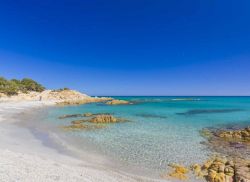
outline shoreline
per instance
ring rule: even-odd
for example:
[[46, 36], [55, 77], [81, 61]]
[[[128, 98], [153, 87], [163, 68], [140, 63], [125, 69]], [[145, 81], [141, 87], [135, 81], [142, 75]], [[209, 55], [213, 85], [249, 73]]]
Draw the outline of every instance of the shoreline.
[[21, 122], [18, 114], [22, 113], [24, 114], [33, 109], [38, 109], [54, 105], [56, 103], [45, 101], [26, 101], [24, 102], [0, 102], [0, 129], [1, 133], [0, 148], [0, 164], [2, 169], [0, 171], [0, 181], [28, 181], [74, 181], [119, 181], [162, 181], [164, 180], [150, 179], [140, 176], [135, 176], [121, 171], [117, 171], [107, 168], [97, 166], [99, 165], [92, 164], [87, 161], [81, 160], [69, 155], [64, 154], [64, 146], [59, 146], [62, 147], [63, 152], [60, 152], [54, 148], [45, 144], [38, 138], [27, 128], [18, 126]]

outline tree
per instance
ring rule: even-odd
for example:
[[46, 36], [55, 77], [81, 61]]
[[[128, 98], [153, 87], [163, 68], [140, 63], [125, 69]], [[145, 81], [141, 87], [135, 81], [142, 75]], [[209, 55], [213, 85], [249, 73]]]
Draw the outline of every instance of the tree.
[[21, 84], [24, 88], [23, 92], [24, 91], [34, 91], [41, 92], [45, 90], [45, 88], [40, 84], [33, 80], [28, 78], [25, 78], [21, 80]]
[[14, 79], [8, 80], [3, 77], [0, 77], [0, 92], [9, 95], [14, 95], [19, 93], [17, 92], [21, 92], [25, 93], [29, 91], [35, 91], [40, 92], [44, 91], [45, 88], [40, 84], [33, 80], [28, 78], [25, 78], [21, 80]]

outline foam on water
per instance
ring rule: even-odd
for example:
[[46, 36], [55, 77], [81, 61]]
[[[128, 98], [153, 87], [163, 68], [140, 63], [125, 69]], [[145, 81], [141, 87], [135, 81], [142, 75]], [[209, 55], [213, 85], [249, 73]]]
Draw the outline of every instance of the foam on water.
[[[103, 104], [90, 104], [78, 106], [61, 107], [50, 109], [48, 118], [43, 121], [53, 123], [55, 127], [66, 125], [75, 119], [70, 118], [61, 120], [57, 119], [60, 116], [66, 114], [73, 114], [90, 112], [93, 113], [111, 113], [118, 117], [122, 117], [132, 121], [123, 123], [111, 124], [106, 128], [92, 131], [68, 132], [66, 135], [79, 137], [83, 141], [78, 143], [78, 147], [85, 149], [85, 141], [91, 143], [94, 149], [109, 157], [119, 161], [126, 166], [134, 166], [154, 171], [158, 173], [165, 171], [168, 164], [173, 162], [188, 165], [199, 162], [204, 161], [211, 152], [201, 142], [205, 140], [199, 135], [199, 131], [205, 127], [217, 127], [228, 124], [239, 125], [242, 123], [250, 123], [250, 97], [198, 97], [183, 99], [180, 97], [119, 97], [119, 99], [127, 99], [136, 103], [132, 105], [127, 105], [111, 106]], [[177, 114], [180, 113], [191, 113], [194, 112], [199, 114]]]

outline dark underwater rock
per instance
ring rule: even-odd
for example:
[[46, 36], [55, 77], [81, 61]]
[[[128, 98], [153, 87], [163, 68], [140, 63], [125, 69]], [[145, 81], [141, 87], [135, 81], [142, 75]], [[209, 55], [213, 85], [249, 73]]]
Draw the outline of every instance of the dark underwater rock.
[[242, 111], [242, 109], [198, 109], [194, 110], [190, 110], [186, 112], [180, 113], [175, 113], [178, 115], [193, 115], [202, 114], [206, 114], [221, 113], [226, 113], [235, 112]]

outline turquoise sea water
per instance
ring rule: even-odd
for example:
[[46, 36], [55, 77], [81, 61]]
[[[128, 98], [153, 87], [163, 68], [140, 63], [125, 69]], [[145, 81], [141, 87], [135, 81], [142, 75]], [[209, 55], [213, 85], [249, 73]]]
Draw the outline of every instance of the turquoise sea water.
[[86, 141], [90, 144], [94, 150], [119, 162], [125, 166], [131, 166], [155, 172], [155, 174], [160, 174], [165, 171], [168, 164], [173, 162], [188, 165], [195, 163], [204, 161], [211, 152], [205, 145], [200, 143], [205, 140], [199, 135], [199, 131], [205, 127], [220, 127], [226, 125], [240, 126], [250, 124], [250, 97], [116, 97], [119, 99], [128, 100], [135, 103], [132, 105], [121, 105], [113, 106], [97, 103], [77, 106], [59, 107], [51, 108], [48, 113], [48, 117], [44, 122], [48, 122], [58, 128], [65, 125], [69, 125], [71, 121], [77, 118], [58, 119], [59, 116], [66, 114], [73, 114], [90, 112], [93, 113], [110, 113], [117, 117], [127, 118], [130, 122], [111, 124], [105, 128], [92, 131], [84, 131], [64, 132], [67, 137], [76, 137], [79, 139], [77, 144], [79, 148], [86, 149]]

